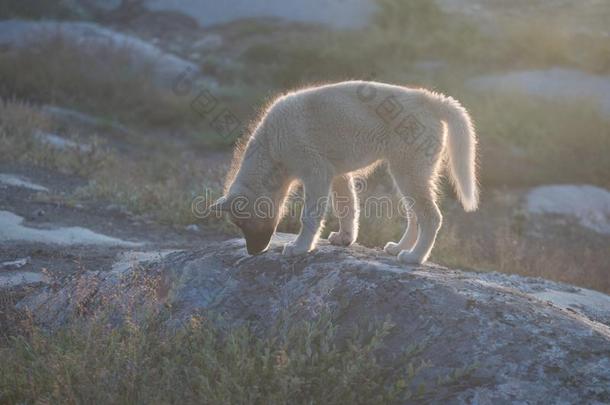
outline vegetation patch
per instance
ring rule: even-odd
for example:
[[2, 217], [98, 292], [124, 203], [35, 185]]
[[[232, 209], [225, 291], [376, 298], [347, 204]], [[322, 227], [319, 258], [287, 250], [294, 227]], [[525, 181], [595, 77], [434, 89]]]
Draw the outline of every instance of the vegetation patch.
[[169, 88], [165, 89], [154, 82], [153, 73], [154, 66], [140, 61], [134, 61], [129, 49], [114, 46], [96, 47], [94, 53], [68, 38], [58, 33], [42, 41], [24, 48], [19, 48], [0, 52], [0, 93], [5, 97], [21, 99], [36, 103], [52, 104], [69, 107], [101, 117], [111, 117], [121, 122], [146, 128], [155, 127], [191, 128], [197, 129], [200, 122], [197, 115], [192, 112], [188, 100], [175, 95]]
[[[183, 327], [170, 331], [164, 327], [168, 314], [150, 316], [141, 323], [129, 322], [114, 329], [106, 317], [81, 322], [50, 333], [31, 326], [24, 334], [11, 337], [0, 349], [0, 402], [15, 403], [192, 403], [281, 404], [290, 403], [305, 404], [318, 403], [341, 404], [400, 403], [423, 398], [436, 381], [426, 387], [421, 371], [431, 365], [418, 359], [421, 346], [408, 346], [394, 367], [383, 365], [377, 357], [385, 338], [392, 331], [392, 324], [388, 321], [359, 329], [351, 338], [338, 339], [339, 331], [329, 316], [324, 314], [314, 320], [277, 325], [272, 332], [262, 336], [249, 327], [220, 328], [206, 317], [194, 317]], [[451, 383], [467, 374], [467, 370], [454, 372], [437, 380], [442, 384]]]

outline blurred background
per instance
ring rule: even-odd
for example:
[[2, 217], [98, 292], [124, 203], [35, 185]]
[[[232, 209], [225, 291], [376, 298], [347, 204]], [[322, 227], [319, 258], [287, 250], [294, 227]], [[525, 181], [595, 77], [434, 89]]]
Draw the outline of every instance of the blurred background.
[[[0, 186], [1, 225], [17, 215], [33, 226], [39, 223], [88, 227], [127, 239], [147, 239], [165, 245], [202, 244], [207, 240], [237, 234], [237, 230], [221, 219], [198, 220], [192, 213], [192, 200], [200, 195], [219, 197], [234, 145], [268, 102], [280, 93], [311, 84], [353, 79], [365, 79], [422, 87], [448, 94], [460, 100], [473, 116], [480, 142], [481, 210], [465, 215], [445, 180], [442, 207], [446, 218], [431, 260], [444, 265], [480, 271], [496, 271], [548, 278], [610, 293], [610, 3], [604, 0], [512, 0], [270, 0], [181, 1], [161, 0], [0, 0]], [[59, 264], [47, 271], [69, 272], [85, 263], [90, 269], [112, 254], [84, 247], [77, 260], [27, 243], [10, 243], [3, 246], [6, 257], [31, 256], [32, 266], [53, 256]], [[400, 236], [406, 224], [393, 218], [363, 218], [360, 244], [378, 248]], [[362, 195], [395, 195], [394, 186], [384, 170], [378, 170], [361, 191]], [[17, 178], [44, 184], [47, 190], [16, 191], [8, 185]], [[298, 232], [298, 220], [292, 216], [282, 223], [281, 231]], [[337, 225], [329, 219], [325, 235]]]

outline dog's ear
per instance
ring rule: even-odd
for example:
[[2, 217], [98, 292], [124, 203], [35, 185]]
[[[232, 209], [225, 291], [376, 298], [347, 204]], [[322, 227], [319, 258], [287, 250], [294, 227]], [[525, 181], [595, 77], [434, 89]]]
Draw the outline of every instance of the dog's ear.
[[231, 203], [230, 199], [225, 196], [224, 196], [220, 198], [207, 209], [211, 212], [230, 212], [231, 208]]

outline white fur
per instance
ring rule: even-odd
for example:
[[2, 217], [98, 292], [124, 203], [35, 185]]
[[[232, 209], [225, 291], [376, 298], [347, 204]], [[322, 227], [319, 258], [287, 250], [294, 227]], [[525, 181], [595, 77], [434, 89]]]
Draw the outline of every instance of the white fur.
[[[386, 162], [400, 192], [414, 201], [413, 214], [404, 235], [398, 243], [389, 242], [385, 248], [386, 252], [398, 256], [399, 260], [410, 263], [423, 263], [428, 257], [443, 219], [436, 203], [436, 184], [443, 157], [447, 156], [452, 180], [463, 207], [468, 211], [476, 209], [478, 204], [478, 192], [476, 176], [476, 138], [468, 112], [454, 99], [422, 89], [415, 89], [373, 82], [350, 81], [300, 90], [280, 97], [273, 103], [254, 130], [240, 159], [238, 169], [228, 189], [225, 202], [241, 196], [252, 201], [258, 197], [268, 198], [280, 208], [291, 183], [296, 179], [304, 185], [305, 194], [301, 231], [294, 242], [285, 246], [284, 253], [289, 256], [306, 253], [315, 247], [327, 207], [318, 203], [332, 191], [341, 198], [340, 208], [344, 214], [340, 219], [340, 230], [331, 234], [329, 239], [332, 244], [348, 246], [357, 239], [359, 206], [353, 184], [352, 174], [382, 161]], [[440, 144], [439, 150], [423, 152], [412, 140], [409, 133], [395, 131], [395, 127], [405, 117], [416, 123], [413, 128], [420, 139], [436, 139]], [[399, 116], [387, 120], [379, 113], [380, 103], [390, 97], [397, 102], [402, 110]], [[276, 227], [280, 214], [272, 218], [272, 226]]]

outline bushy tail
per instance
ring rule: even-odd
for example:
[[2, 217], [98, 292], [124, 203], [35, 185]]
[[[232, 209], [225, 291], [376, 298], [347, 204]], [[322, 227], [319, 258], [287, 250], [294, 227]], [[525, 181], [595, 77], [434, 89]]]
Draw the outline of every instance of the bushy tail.
[[445, 122], [448, 130], [447, 139], [447, 146], [451, 179], [455, 190], [463, 206], [466, 211], [473, 211], [477, 209], [479, 200], [479, 193], [476, 172], [476, 151], [477, 141], [474, 128], [470, 117], [465, 108], [455, 99], [434, 93], [433, 98], [440, 119]]

